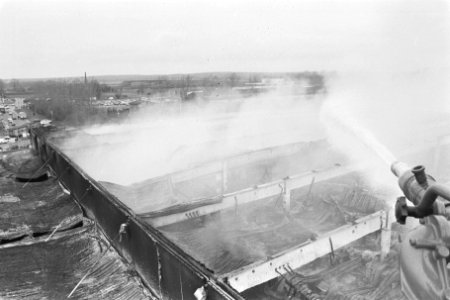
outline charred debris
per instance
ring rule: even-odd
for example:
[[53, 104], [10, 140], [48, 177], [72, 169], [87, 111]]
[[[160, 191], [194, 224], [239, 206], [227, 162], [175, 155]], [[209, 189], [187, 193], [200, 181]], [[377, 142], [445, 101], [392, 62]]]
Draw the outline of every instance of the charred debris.
[[[27, 275], [26, 284], [3, 272], [2, 296], [13, 298], [20, 294], [30, 298], [67, 296], [85, 298], [101, 295], [111, 299], [162, 298], [178, 299], [182, 297], [197, 299], [199, 289], [210, 298], [284, 299], [402, 299], [396, 246], [400, 231], [387, 225], [383, 191], [375, 190], [367, 184], [358, 166], [353, 166], [330, 148], [326, 141], [302, 142], [231, 156], [215, 170], [211, 162], [144, 182], [126, 186], [105, 182], [96, 182], [82, 171], [60, 152], [48, 134], [36, 130], [32, 138], [35, 156], [26, 150], [3, 157], [3, 206], [7, 207], [8, 221], [3, 222], [2, 249], [7, 257], [3, 270], [15, 270], [18, 277]], [[313, 164], [308, 155], [319, 150], [326, 154], [320, 165]], [[125, 215], [111, 212], [106, 220], [101, 211], [111, 211], [105, 204], [117, 207], [117, 200], [126, 207], [118, 210]], [[156, 199], [151, 206], [143, 205], [139, 199]], [[147, 237], [156, 248], [145, 248]], [[108, 202], [99, 201], [99, 192]], [[47, 179], [42, 170], [50, 171]]]

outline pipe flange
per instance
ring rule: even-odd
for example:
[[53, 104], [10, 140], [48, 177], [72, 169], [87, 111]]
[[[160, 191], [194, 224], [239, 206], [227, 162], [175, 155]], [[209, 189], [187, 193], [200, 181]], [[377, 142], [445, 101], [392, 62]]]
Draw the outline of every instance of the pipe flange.
[[395, 207], [395, 213], [396, 219], [398, 223], [404, 225], [408, 216], [408, 212], [407, 207], [406, 198], [402, 196], [403, 197], [398, 197], [397, 200]]

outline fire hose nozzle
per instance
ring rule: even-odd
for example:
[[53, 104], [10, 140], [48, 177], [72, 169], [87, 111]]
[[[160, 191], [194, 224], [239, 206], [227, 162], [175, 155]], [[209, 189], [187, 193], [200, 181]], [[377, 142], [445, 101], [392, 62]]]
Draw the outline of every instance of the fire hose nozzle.
[[398, 161], [392, 163], [391, 168], [392, 173], [397, 177], [400, 178], [402, 175], [411, 170], [411, 168], [406, 164], [402, 162]]
[[[450, 188], [446, 186], [436, 183], [433, 177], [425, 173], [425, 167], [421, 165], [410, 168], [405, 164], [401, 162], [394, 162], [391, 167], [392, 172], [397, 176], [399, 185], [405, 197], [398, 198], [396, 203], [395, 212], [397, 220], [400, 224], [404, 224], [407, 217], [423, 218], [434, 214], [443, 215], [447, 213], [442, 201], [435, 201], [439, 196], [443, 200], [450, 201]], [[412, 202], [415, 206], [407, 206], [406, 199]]]

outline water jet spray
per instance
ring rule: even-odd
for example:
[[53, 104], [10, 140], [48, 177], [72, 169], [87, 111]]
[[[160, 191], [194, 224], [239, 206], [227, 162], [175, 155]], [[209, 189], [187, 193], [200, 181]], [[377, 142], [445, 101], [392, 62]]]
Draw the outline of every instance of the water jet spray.
[[[386, 165], [390, 165], [397, 160], [392, 152], [375, 137], [369, 130], [365, 128], [351, 115], [340, 106], [335, 105], [333, 106], [326, 106], [323, 111], [322, 121], [326, 123], [331, 130], [338, 130], [340, 134], [344, 134], [352, 139], [349, 141], [345, 141], [345, 147], [350, 146], [347, 144], [357, 144], [362, 145], [368, 150], [382, 160]], [[341, 142], [342, 136], [339, 136], [337, 142]]]
[[[420, 226], [407, 233], [401, 245], [400, 256], [400, 266], [402, 291], [408, 299], [418, 300], [423, 299], [445, 299], [450, 300], [450, 275], [447, 265], [450, 258], [450, 203], [450, 188], [437, 182], [432, 176], [426, 174], [424, 166], [419, 165], [412, 168], [402, 162], [397, 161], [392, 153], [372, 135], [370, 131], [360, 127], [347, 113], [336, 113], [340, 110], [333, 110], [331, 116], [335, 122], [333, 129], [338, 127], [347, 133], [351, 133], [354, 138], [371, 150], [387, 164], [391, 166], [391, 171], [398, 179], [398, 184], [404, 195], [398, 198], [395, 207], [395, 215], [398, 223], [405, 224], [407, 217], [419, 218], [424, 226]], [[407, 199], [412, 202], [414, 206], [407, 206]]]

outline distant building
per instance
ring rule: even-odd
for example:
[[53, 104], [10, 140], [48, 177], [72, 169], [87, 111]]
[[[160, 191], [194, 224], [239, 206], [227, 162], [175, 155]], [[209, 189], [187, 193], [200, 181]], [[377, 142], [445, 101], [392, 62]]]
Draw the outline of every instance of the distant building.
[[263, 78], [261, 81], [262, 84], [268, 86], [276, 86], [285, 85], [287, 83], [285, 79], [283, 78]]
[[24, 105], [24, 98], [15, 98], [15, 106], [17, 109], [21, 109]]
[[2, 103], [5, 105], [13, 105], [15, 104], [15, 100], [7, 98], [3, 98]]

